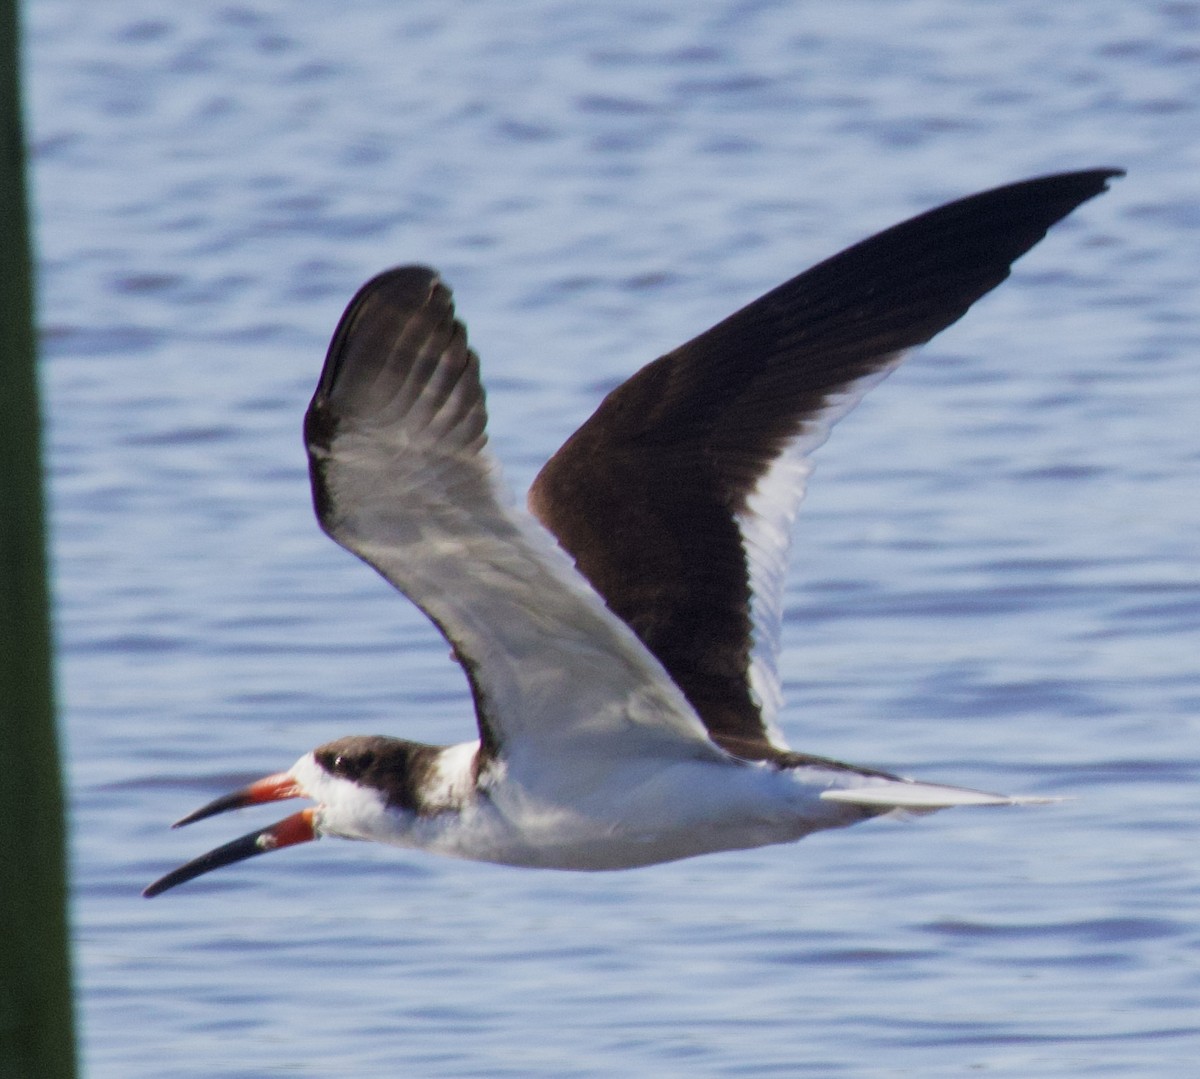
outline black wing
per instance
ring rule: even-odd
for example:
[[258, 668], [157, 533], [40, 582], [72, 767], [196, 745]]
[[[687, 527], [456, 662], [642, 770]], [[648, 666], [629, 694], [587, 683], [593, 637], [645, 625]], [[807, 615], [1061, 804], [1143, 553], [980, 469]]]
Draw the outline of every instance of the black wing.
[[606, 601], [664, 665], [721, 746], [747, 758], [775, 757], [781, 745], [772, 728], [779, 695], [775, 668], [783, 577], [791, 521], [802, 495], [806, 456], [868, 388], [896, 365], [904, 351], [928, 341], [1008, 276], [1011, 263], [1041, 240], [1049, 227], [1104, 189], [1120, 171], [1104, 169], [1048, 176], [998, 188], [937, 208], [871, 237], [773, 290], [686, 344], [651, 363], [607, 396], [596, 412], [544, 467], [530, 491], [530, 505]]

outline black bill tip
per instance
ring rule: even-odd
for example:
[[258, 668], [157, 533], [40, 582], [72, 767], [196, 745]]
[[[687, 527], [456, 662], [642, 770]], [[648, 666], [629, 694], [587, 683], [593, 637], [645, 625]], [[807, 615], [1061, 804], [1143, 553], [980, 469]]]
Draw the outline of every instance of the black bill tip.
[[309, 807], [273, 825], [241, 837], [188, 862], [150, 884], [142, 892], [143, 897], [150, 898], [211, 871], [276, 849], [317, 839], [314, 823], [315, 808]]

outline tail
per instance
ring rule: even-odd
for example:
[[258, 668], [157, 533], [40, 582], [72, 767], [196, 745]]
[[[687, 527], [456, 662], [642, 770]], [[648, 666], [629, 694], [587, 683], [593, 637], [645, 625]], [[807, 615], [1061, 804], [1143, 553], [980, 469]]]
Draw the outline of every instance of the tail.
[[1053, 797], [1009, 796], [970, 789], [903, 779], [881, 779], [860, 787], [828, 789], [820, 794], [821, 799], [881, 809], [892, 809], [916, 813], [929, 812], [956, 806], [1001, 806], [1054, 804], [1064, 799]]

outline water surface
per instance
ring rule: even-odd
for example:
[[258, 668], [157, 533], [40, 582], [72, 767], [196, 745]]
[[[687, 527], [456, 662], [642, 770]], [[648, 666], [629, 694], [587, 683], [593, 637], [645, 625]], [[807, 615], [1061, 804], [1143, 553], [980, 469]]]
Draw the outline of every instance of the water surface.
[[[1200, 1049], [1196, 848], [1200, 627], [1198, 203], [1200, 8], [1196, 3], [698, 3], [194, 3], [36, 1], [26, 11], [65, 738], [74, 811], [77, 962], [87, 1073], [94, 1079], [246, 1079], [263, 1076], [925, 1076], [1190, 1076]], [[605, 876], [522, 872], [330, 841], [249, 863], [147, 904], [137, 891], [165, 869], [270, 817], [220, 818], [174, 834], [165, 825], [196, 805], [341, 733], [377, 731], [448, 742], [473, 730], [462, 677], [423, 618], [319, 533], [311, 516], [299, 423], [335, 321], [358, 283], [389, 264], [423, 260], [443, 269], [485, 363], [495, 447], [517, 489], [617, 380], [783, 279], [866, 234], [947, 199], [1038, 172], [1123, 165], [1131, 175], [1052, 233], [1005, 285], [874, 393], [823, 448], [798, 531], [786, 626], [787, 732], [797, 747], [944, 781], [1074, 799], [1050, 810], [955, 813], [816, 836], [800, 844]]]

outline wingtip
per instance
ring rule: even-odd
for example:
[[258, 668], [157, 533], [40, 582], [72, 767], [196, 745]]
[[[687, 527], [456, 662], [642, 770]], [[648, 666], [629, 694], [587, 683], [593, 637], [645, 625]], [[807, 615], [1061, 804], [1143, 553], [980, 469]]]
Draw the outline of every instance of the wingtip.
[[1109, 190], [1112, 182], [1124, 177], [1126, 173], [1123, 168], [1113, 167], [1098, 167], [1096, 168], [1053, 174], [1028, 181], [1031, 186], [1045, 182], [1064, 185], [1060, 188], [1071, 200], [1071, 210]]
[[1096, 187], [1096, 194], [1102, 193], [1110, 189], [1110, 182], [1126, 177], [1126, 169], [1117, 167], [1101, 167], [1084, 171], [1079, 174], [1081, 178], [1085, 176], [1094, 179]]

